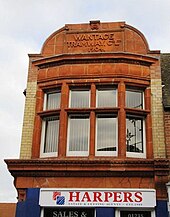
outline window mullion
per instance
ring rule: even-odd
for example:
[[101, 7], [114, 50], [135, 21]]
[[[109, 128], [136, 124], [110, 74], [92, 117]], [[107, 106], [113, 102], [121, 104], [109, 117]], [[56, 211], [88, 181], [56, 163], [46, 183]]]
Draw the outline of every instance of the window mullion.
[[91, 94], [90, 107], [96, 107], [96, 88], [95, 84], [92, 84], [91, 87]]
[[58, 153], [58, 157], [62, 157], [66, 156], [66, 152], [67, 134], [67, 124], [65, 123], [69, 122], [67, 120], [67, 111], [66, 113], [65, 108], [68, 108], [69, 92], [69, 88], [67, 84], [65, 83], [63, 83], [61, 90], [61, 104], [60, 119], [59, 136]]
[[95, 112], [93, 111], [91, 111], [90, 116], [90, 141], [89, 156], [93, 158], [94, 158], [95, 154], [95, 123], [96, 125], [95, 120]]
[[[33, 138], [32, 153], [32, 158], [36, 158], [40, 157], [41, 145], [41, 136], [42, 124], [42, 120], [39, 115], [36, 115], [35, 119], [34, 130]], [[38, 99], [40, 103], [37, 103], [36, 106], [36, 111], [38, 112], [43, 110], [43, 105], [44, 93], [40, 87], [37, 91], [37, 101]], [[38, 146], [36, 145], [39, 144]]]
[[125, 108], [125, 86], [124, 82], [120, 82], [118, 86], [118, 106], [120, 109], [118, 113], [118, 157], [121, 158], [126, 158], [126, 117]]
[[[152, 129], [151, 114], [149, 114], [151, 113], [147, 114], [145, 121], [146, 128], [145, 133], [146, 131], [146, 152], [147, 158], [152, 158], [153, 156], [153, 151], [152, 136]], [[151, 100], [150, 102], [151, 96], [150, 97], [151, 93], [151, 89], [150, 88], [146, 88], [145, 91], [144, 95], [145, 101], [145, 109], [150, 111], [151, 107]]]
[[[96, 116], [94, 111], [91, 111], [90, 114], [90, 141], [89, 156], [93, 158], [95, 155], [95, 116]], [[95, 107], [96, 105], [96, 88], [95, 84], [92, 84], [91, 87], [91, 100], [90, 100], [91, 102], [90, 107]]]

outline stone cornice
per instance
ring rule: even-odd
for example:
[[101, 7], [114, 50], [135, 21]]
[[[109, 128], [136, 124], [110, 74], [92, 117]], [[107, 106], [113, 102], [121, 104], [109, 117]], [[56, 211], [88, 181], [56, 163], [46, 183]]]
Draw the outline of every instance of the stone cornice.
[[118, 53], [97, 53], [71, 54], [62, 54], [43, 58], [39, 58], [35, 60], [32, 61], [34, 65], [38, 66], [40, 69], [43, 68], [53, 67], [62, 65], [71, 64], [81, 64], [100, 63], [125, 63], [132, 64], [149, 66], [153, 63], [158, 60], [158, 59], [152, 56], [148, 56], [137, 54], [121, 52], [116, 52]]
[[89, 160], [81, 159], [77, 160], [73, 159], [40, 159], [25, 160], [21, 159], [17, 159], [15, 160], [5, 160], [8, 166], [10, 173], [15, 177], [23, 177], [21, 176], [30, 177], [54, 177], [59, 176], [64, 177], [62, 176], [69, 177], [88, 176], [92, 177], [111, 176], [134, 176], [154, 177], [154, 175], [169, 175], [169, 160], [165, 159], [148, 160], [144, 159], [138, 159], [136, 160], [132, 159], [120, 160], [122, 159], [112, 160], [103, 159]]

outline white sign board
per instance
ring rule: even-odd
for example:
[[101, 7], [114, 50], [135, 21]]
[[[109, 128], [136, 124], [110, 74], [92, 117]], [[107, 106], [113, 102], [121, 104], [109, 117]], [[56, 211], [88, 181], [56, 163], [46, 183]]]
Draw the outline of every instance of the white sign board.
[[40, 197], [39, 202], [40, 206], [45, 207], [100, 207], [155, 207], [156, 205], [156, 193], [154, 189], [58, 189], [42, 188], [40, 191]]

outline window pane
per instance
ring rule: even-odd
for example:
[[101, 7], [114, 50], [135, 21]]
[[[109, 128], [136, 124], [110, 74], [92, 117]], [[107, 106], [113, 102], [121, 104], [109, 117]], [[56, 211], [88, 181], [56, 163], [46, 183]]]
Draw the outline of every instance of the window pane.
[[97, 107], [115, 107], [116, 105], [116, 89], [108, 89], [104, 90], [97, 90]]
[[90, 103], [90, 91], [88, 90], [71, 90], [70, 95], [70, 107], [73, 108], [83, 108], [87, 107], [85, 108], [89, 107]]
[[120, 217], [151, 217], [151, 211], [145, 211], [137, 210], [133, 211], [130, 210], [126, 211], [120, 211]]
[[53, 93], [47, 93], [47, 97], [46, 108], [48, 110], [53, 109], [60, 108], [60, 103], [61, 93], [60, 92], [57, 92]]
[[126, 93], [126, 107], [133, 108], [143, 109], [143, 92], [140, 92], [127, 90]]
[[69, 152], [88, 152], [89, 136], [89, 117], [81, 117], [71, 116], [69, 120], [69, 134], [68, 139], [69, 137], [68, 146], [69, 146], [68, 149]]
[[126, 120], [126, 141], [127, 151], [130, 152], [135, 152], [142, 153], [144, 152], [143, 147], [143, 119], [134, 118], [132, 117], [128, 117]]
[[110, 151], [116, 151], [117, 136], [116, 127], [116, 118], [112, 117], [102, 117], [98, 116], [97, 119], [97, 150], [98, 152], [105, 151], [105, 152]]
[[45, 120], [45, 131], [44, 148], [44, 153], [55, 152], [57, 152], [58, 146], [58, 142], [59, 126], [59, 119], [58, 119], [55, 117], [51, 118], [49, 118]]
[[95, 209], [90, 207], [86, 208], [86, 207], [81, 208], [83, 207], [63, 207], [59, 206], [61, 207], [45, 207], [44, 209], [44, 213], [43, 217], [93, 217], [97, 216], [95, 214]]

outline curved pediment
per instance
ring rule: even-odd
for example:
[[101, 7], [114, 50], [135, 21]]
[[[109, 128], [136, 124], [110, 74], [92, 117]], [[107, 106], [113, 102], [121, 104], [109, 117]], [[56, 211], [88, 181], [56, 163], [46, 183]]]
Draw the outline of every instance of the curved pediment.
[[65, 54], [100, 53], [104, 53], [109, 52], [113, 53], [122, 52], [138, 54], [146, 55], [150, 52], [149, 49], [148, 44], [144, 36], [140, 31], [124, 22], [120, 22], [100, 23], [100, 21], [90, 21], [89, 23], [83, 24], [68, 24], [64, 27], [58, 30], [48, 37], [43, 46], [41, 53], [43, 57], [56, 55], [65, 53]]

